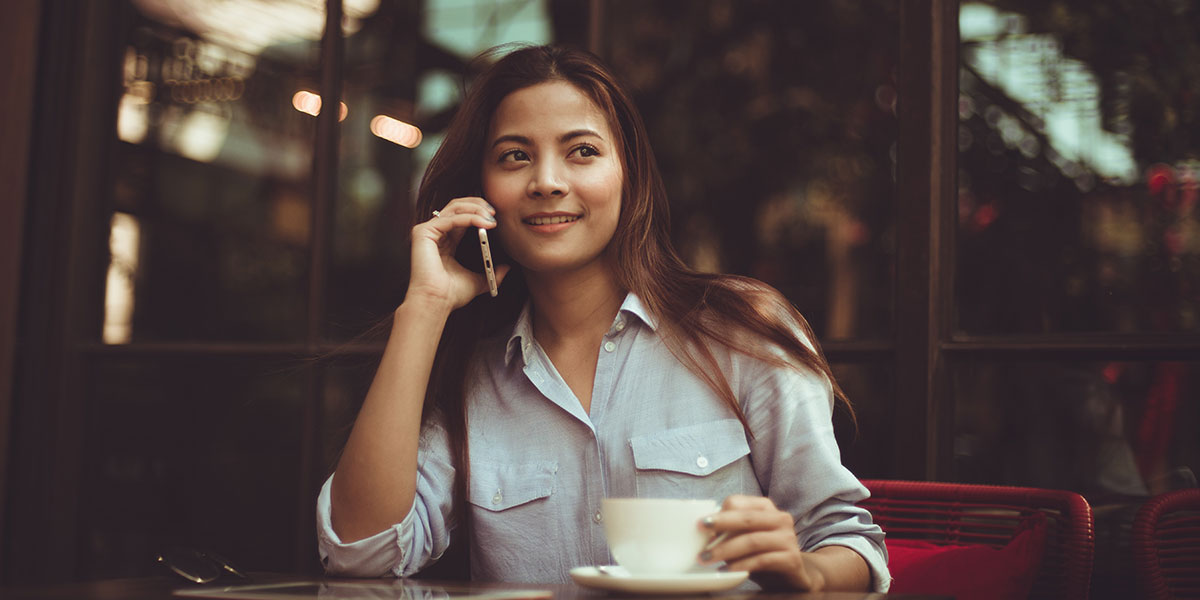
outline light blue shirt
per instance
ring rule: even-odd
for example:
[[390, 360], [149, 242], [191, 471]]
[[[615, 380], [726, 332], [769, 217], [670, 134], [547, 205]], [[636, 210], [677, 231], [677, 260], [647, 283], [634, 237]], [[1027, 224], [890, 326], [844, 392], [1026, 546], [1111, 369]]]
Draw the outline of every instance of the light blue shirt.
[[[529, 306], [520, 316], [510, 337], [484, 341], [467, 380], [469, 435], [472, 578], [481, 580], [554, 583], [570, 581], [568, 570], [578, 566], [614, 564], [606, 545], [599, 508], [604, 497], [661, 497], [722, 499], [731, 494], [765, 495], [794, 518], [798, 545], [807, 552], [829, 544], [849, 547], [864, 557], [871, 569], [874, 590], [886, 591], [890, 583], [883, 532], [857, 503], [869, 493], [842, 464], [831, 421], [833, 402], [830, 381], [809, 369], [781, 368], [715, 344], [712, 348], [752, 429], [751, 438], [726, 403], [670, 353], [657, 333], [654, 320], [635, 295], [629, 294], [601, 344], [589, 415], [533, 337]], [[428, 423], [421, 432], [415, 505], [403, 521], [371, 537], [344, 545], [330, 525], [330, 485], [335, 473], [325, 483], [317, 501], [318, 545], [328, 574], [405, 577], [416, 572], [443, 554], [456, 527], [450, 521], [454, 472], [447, 435], [437, 423]]]

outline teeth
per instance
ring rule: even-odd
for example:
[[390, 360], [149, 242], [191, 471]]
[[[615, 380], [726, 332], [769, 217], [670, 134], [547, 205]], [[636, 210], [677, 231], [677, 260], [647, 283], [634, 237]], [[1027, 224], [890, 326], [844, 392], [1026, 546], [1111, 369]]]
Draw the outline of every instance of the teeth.
[[533, 225], [549, 225], [577, 221], [581, 217], [575, 216], [552, 216], [550, 217], [534, 217], [527, 220], [527, 222]]

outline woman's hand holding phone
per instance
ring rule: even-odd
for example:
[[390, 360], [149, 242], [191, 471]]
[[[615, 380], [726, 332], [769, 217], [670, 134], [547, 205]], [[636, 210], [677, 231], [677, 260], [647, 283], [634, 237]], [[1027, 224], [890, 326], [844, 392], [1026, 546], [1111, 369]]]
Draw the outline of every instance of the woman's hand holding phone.
[[[477, 228], [485, 230], [495, 228], [494, 209], [484, 199], [477, 197], [455, 198], [430, 219], [415, 226], [412, 231], [412, 261], [407, 299], [417, 297], [444, 304], [449, 311], [460, 308], [477, 296], [489, 291], [488, 277], [463, 267], [455, 258], [455, 250], [469, 230]], [[510, 269], [509, 265], [496, 265], [495, 278], [498, 285]]]

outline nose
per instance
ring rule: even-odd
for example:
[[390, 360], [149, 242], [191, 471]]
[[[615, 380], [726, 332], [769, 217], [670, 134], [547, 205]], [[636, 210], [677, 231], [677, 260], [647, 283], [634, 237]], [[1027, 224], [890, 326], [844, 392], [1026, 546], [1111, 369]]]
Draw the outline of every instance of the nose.
[[566, 195], [569, 191], [569, 185], [561, 170], [562, 166], [549, 162], [543, 162], [536, 165], [529, 183], [528, 192], [534, 198], [546, 198]]

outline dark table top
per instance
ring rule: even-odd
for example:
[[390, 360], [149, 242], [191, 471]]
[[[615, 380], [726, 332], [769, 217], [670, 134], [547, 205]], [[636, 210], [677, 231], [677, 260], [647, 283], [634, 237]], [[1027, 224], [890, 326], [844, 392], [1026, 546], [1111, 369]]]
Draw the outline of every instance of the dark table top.
[[[733, 591], [711, 594], [662, 596], [652, 595], [615, 594], [570, 584], [562, 585], [445, 582], [414, 580], [380, 579], [375, 580], [324, 578], [307, 576], [257, 573], [248, 580], [221, 581], [203, 585], [193, 584], [172, 575], [57, 585], [0, 588], [0, 598], [7, 600], [31, 599], [132, 600], [186, 599], [201, 597], [193, 594], [204, 594], [214, 598], [268, 598], [284, 600], [361, 598], [375, 600], [513, 600], [521, 599], [596, 600], [611, 596], [623, 600], [875, 600], [902, 598], [914, 600], [940, 598], [935, 596], [893, 595], [845, 592], [804, 593], [756, 592]], [[288, 584], [273, 591], [287, 591], [288, 595], [263, 596], [251, 591], [232, 595], [227, 589], [232, 586], [275, 586]]]

